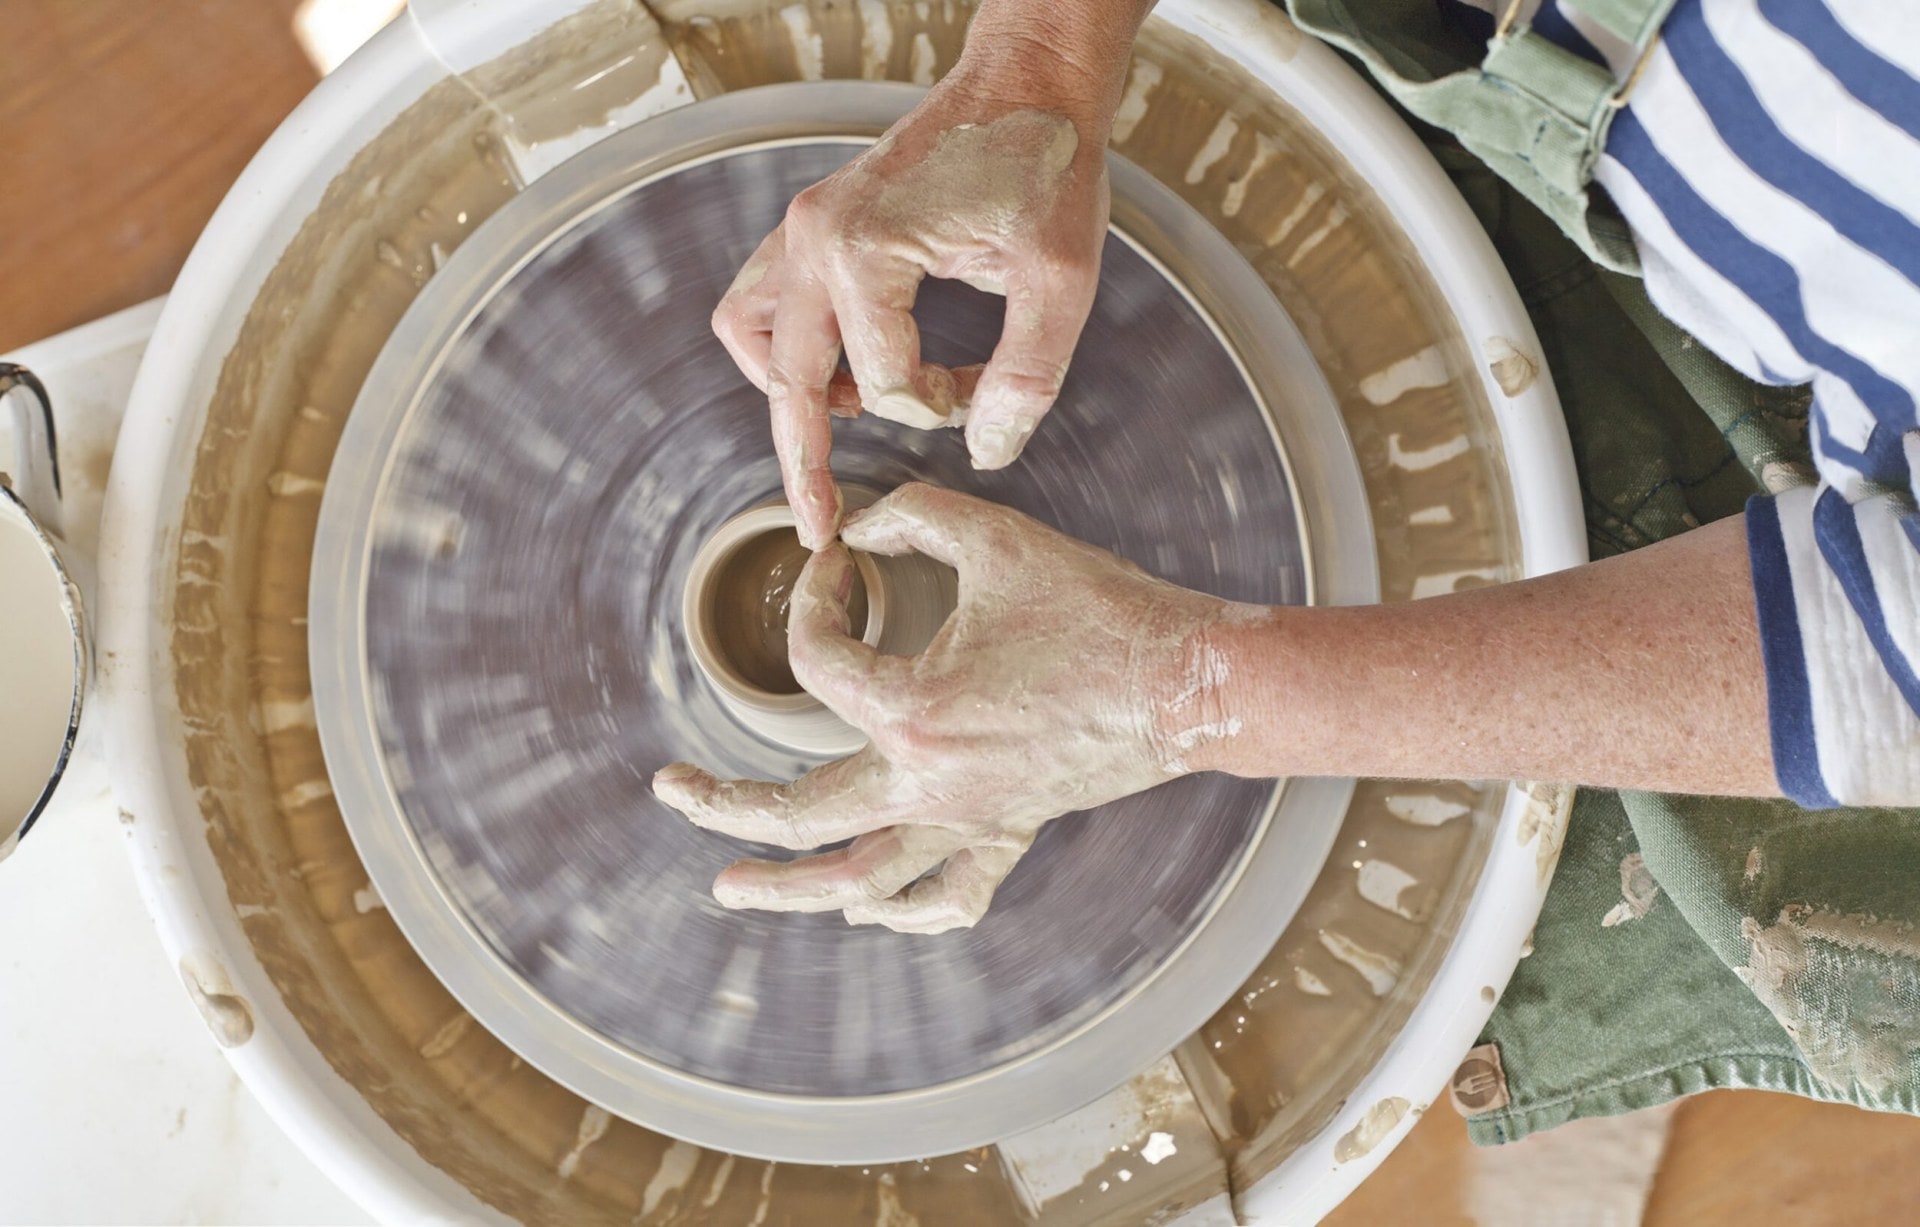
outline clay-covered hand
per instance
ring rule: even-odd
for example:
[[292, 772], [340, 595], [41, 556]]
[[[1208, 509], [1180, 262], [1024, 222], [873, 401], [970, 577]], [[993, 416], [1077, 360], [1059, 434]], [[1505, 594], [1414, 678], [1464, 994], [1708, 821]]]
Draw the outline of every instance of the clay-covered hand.
[[843, 849], [784, 863], [748, 859], [726, 869], [714, 883], [715, 896], [726, 906], [812, 912], [842, 910], [849, 921], [929, 933], [973, 925], [1046, 821], [1159, 785], [1189, 770], [1195, 755], [1236, 734], [1240, 725], [1221, 709], [1221, 670], [1208, 633], [1224, 619], [1239, 621], [1255, 612], [1169, 584], [1104, 550], [1074, 540], [1017, 512], [957, 492], [909, 484], [849, 519], [842, 533], [846, 546], [882, 555], [919, 551], [958, 570], [959, 606], [920, 657], [883, 656], [851, 635], [846, 604], [856, 570], [848, 551], [837, 544], [812, 556], [793, 593], [788, 644], [794, 673], [810, 693], [871, 739], [866, 749], [787, 784], [721, 780], [689, 764], [670, 765], [654, 777], [655, 794], [699, 825], [741, 838], [802, 850], [851, 838]]
[[[1103, 134], [1058, 112], [1011, 104], [957, 69], [868, 151], [791, 202], [784, 221], [750, 258], [713, 314], [713, 328], [745, 375], [767, 394], [784, 483], [805, 545], [816, 549], [832, 539], [843, 507], [829, 468], [831, 416], [868, 412], [921, 429], [965, 423], [971, 459], [978, 468], [1000, 468], [1014, 460], [1056, 397], [1093, 300], [1109, 208]], [[960, 280], [1007, 297], [1003, 334], [985, 365], [952, 369], [923, 361], [912, 309], [921, 280], [927, 276]], [[852, 379], [836, 371], [843, 346]]]

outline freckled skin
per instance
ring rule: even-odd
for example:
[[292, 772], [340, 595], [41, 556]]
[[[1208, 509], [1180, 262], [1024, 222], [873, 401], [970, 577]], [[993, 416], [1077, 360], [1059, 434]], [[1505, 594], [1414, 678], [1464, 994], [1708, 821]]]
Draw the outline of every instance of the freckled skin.
[[720, 780], [695, 767], [678, 763], [655, 776], [655, 793], [698, 824], [744, 838], [801, 849], [852, 837], [849, 848], [789, 863], [746, 861], [729, 868], [714, 885], [726, 906], [844, 913], [849, 920], [929, 933], [975, 923], [1046, 821], [1157, 785], [1184, 772], [1180, 757], [1233, 734], [1236, 725], [1212, 707], [1224, 667], [1205, 647], [1205, 633], [1235, 607], [1156, 579], [1112, 554], [1066, 537], [1024, 515], [956, 492], [909, 484], [848, 521], [842, 536], [851, 547], [883, 555], [918, 551], [957, 568], [959, 607], [921, 656], [885, 657], [853, 637], [846, 604], [854, 573], [851, 555], [839, 544], [812, 556], [793, 594], [789, 639], [793, 671], [811, 694], [872, 739], [867, 748], [789, 785]]
[[840, 546], [813, 556], [794, 595], [790, 640], [796, 677], [841, 717], [873, 737], [869, 748], [790, 784], [722, 780], [682, 763], [655, 776], [655, 792], [699, 824], [742, 837], [801, 849], [853, 837], [849, 848], [782, 865], [746, 861], [723, 873], [715, 892], [729, 906], [844, 912], [850, 920], [930, 933], [975, 923], [1043, 823], [1200, 769], [1260, 777], [1316, 774], [1414, 778], [1560, 779], [1616, 787], [1766, 796], [1775, 793], [1757, 634], [1738, 517], [1616, 559], [1537, 579], [1389, 606], [1255, 610], [1177, 588], [1012, 511], [954, 492], [908, 485], [849, 523], [846, 543], [875, 553], [918, 549], [958, 569], [961, 606], [920, 658], [881, 657], [849, 636], [844, 606], [853, 564]]
[[[961, 570], [962, 604], [928, 652], [909, 661], [860, 653], [834, 610], [850, 563], [832, 542], [842, 507], [829, 467], [831, 415], [869, 411], [921, 428], [964, 423], [975, 465], [996, 468], [1016, 457], [1053, 401], [1091, 302], [1107, 208], [1103, 153], [1145, 3], [1039, 5], [987, 0], [958, 67], [866, 155], [800, 197], [715, 313], [714, 326], [747, 377], [766, 390], [785, 484], [814, 558], [796, 594], [790, 636], [800, 682], [874, 740], [867, 750], [788, 785], [721, 781], [685, 763], [661, 771], [655, 791], [702, 825], [799, 849], [853, 837], [850, 848], [781, 866], [747, 862], [724, 873], [715, 890], [728, 905], [844, 912], [850, 920], [929, 932], [974, 923], [1043, 822], [1191, 771], [1439, 779], [1532, 779], [1664, 791], [1777, 796], [1742, 516], [1618, 558], [1533, 580], [1378, 607], [1251, 610], [1174, 588], [1004, 509], [923, 487], [905, 487], [846, 528], [849, 546], [924, 550]], [[1008, 295], [1004, 336], [986, 366], [949, 370], [920, 362], [910, 308], [921, 277], [958, 277]], [[843, 343], [853, 378], [835, 373]]]

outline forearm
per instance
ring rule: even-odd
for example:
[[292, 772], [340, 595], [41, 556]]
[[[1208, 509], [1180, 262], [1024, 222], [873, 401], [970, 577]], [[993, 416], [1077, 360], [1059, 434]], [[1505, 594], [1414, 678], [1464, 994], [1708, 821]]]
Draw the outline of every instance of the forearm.
[[1267, 619], [1220, 625], [1208, 638], [1224, 666], [1217, 710], [1238, 720], [1239, 732], [1213, 745], [1201, 765], [1249, 776], [1287, 775], [1539, 779], [1626, 788], [1733, 795], [1776, 795], [1762, 666], [1742, 518], [1736, 517], [1634, 553], [1554, 575], [1434, 599], [1369, 607], [1282, 609]]
[[1133, 41], [1154, 0], [984, 0], [970, 26], [965, 51], [948, 80], [955, 86], [981, 91], [1008, 105], [1064, 113], [1074, 121], [1083, 139], [1104, 146], [1124, 85]]

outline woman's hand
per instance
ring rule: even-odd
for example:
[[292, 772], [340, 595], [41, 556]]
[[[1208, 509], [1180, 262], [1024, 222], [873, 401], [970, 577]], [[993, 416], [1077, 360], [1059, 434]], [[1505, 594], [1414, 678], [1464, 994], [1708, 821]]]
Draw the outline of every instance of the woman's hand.
[[845, 603], [855, 574], [851, 556], [837, 545], [813, 555], [793, 593], [789, 643], [793, 672], [809, 692], [872, 739], [866, 749], [788, 784], [722, 780], [686, 763], [665, 767], [654, 779], [655, 793], [703, 828], [799, 850], [851, 838], [848, 848], [786, 863], [744, 860], [723, 872], [713, 889], [723, 905], [794, 911], [843, 911], [848, 920], [922, 933], [976, 924], [1002, 881], [1048, 820], [1153, 787], [1198, 766], [1194, 758], [1240, 730], [1219, 708], [1221, 668], [1207, 638], [1217, 623], [1246, 623], [1249, 610], [1163, 582], [1110, 553], [1079, 542], [1014, 511], [956, 492], [909, 484], [849, 519], [842, 534], [847, 545], [876, 554], [920, 551], [959, 571], [959, 606], [921, 656], [884, 656], [850, 635]]
[[[713, 328], [745, 375], [768, 395], [776, 447], [803, 543], [816, 550], [832, 539], [843, 507], [829, 468], [831, 414], [871, 413], [917, 428], [964, 425], [974, 466], [993, 470], [1013, 462], [1055, 399], [1092, 304], [1110, 207], [1104, 149], [1131, 39], [1146, 5], [1129, 0], [1123, 14], [1067, 6], [1058, 15], [1013, 2], [983, 5], [963, 60], [919, 105], [854, 162], [793, 199], [784, 221], [750, 258], [713, 314]], [[912, 306], [925, 276], [962, 280], [1008, 299], [1001, 339], [985, 364], [952, 369], [923, 361]], [[852, 379], [836, 371], [843, 349]]]
[[[784, 221], [756, 251], [714, 313], [713, 328], [747, 377], [766, 392], [785, 484], [806, 544], [816, 549], [834, 536], [842, 506], [829, 469], [830, 413], [869, 412], [919, 429], [964, 424], [974, 465], [998, 469], [1014, 459], [1056, 396], [1092, 303], [1109, 212], [1103, 145], [1087, 146], [1067, 116], [1031, 109], [1009, 109], [956, 81], [945, 84], [856, 161], [794, 198]], [[1007, 296], [1006, 320], [996, 349], [986, 365], [953, 370], [923, 361], [912, 307], [923, 276], [957, 279]], [[843, 347], [853, 384], [835, 373]]]

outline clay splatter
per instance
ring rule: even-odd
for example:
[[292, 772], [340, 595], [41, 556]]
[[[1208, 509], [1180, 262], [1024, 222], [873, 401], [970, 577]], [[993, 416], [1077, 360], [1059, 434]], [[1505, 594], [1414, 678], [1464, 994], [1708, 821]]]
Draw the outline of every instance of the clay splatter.
[[1490, 372], [1498, 386], [1510, 397], [1520, 395], [1532, 386], [1538, 376], [1538, 364], [1506, 338], [1495, 336], [1486, 342], [1486, 354]]
[[1331, 930], [1322, 930], [1318, 935], [1319, 942], [1329, 953], [1363, 977], [1375, 996], [1385, 996], [1395, 985], [1402, 970], [1400, 963], [1391, 957], [1370, 950], [1342, 934]]
[[1770, 927], [1750, 917], [1742, 920], [1742, 935], [1749, 944], [1748, 966], [1734, 970], [1782, 1025], [1821, 1081], [1840, 1088], [1853, 1084], [1877, 1094], [1904, 1077], [1913, 1052], [1920, 1050], [1920, 934], [1911, 925], [1862, 915], [1847, 915], [1791, 904]]
[[1339, 1163], [1351, 1162], [1368, 1154], [1391, 1134], [1405, 1117], [1413, 1105], [1404, 1097], [1395, 1096], [1382, 1099], [1370, 1107], [1357, 1124], [1335, 1143], [1334, 1160]]
[[246, 1000], [238, 994], [223, 966], [211, 955], [191, 954], [180, 959], [179, 970], [190, 997], [217, 1042], [224, 1048], [236, 1048], [251, 1040], [255, 1026], [252, 1011]]
[[581, 1159], [587, 1149], [606, 1135], [611, 1123], [610, 1114], [603, 1108], [589, 1104], [584, 1110], [573, 1146], [560, 1160], [557, 1171], [562, 1180], [571, 1178], [577, 1170]]
[[1451, 380], [1443, 351], [1437, 343], [1426, 347], [1362, 379], [1359, 385], [1362, 396], [1371, 404], [1378, 406], [1390, 404], [1410, 390], [1444, 386]]
[[1619, 865], [1622, 899], [1601, 920], [1602, 927], [1609, 928], [1643, 917], [1653, 908], [1660, 890], [1640, 853], [1633, 852], [1624, 857]]
[[1426, 827], [1439, 826], [1470, 812], [1467, 805], [1430, 794], [1392, 794], [1385, 798], [1384, 805], [1394, 817], [1412, 825]]

